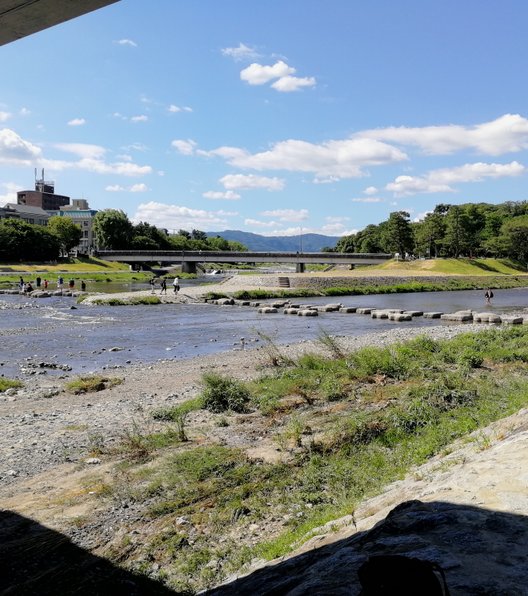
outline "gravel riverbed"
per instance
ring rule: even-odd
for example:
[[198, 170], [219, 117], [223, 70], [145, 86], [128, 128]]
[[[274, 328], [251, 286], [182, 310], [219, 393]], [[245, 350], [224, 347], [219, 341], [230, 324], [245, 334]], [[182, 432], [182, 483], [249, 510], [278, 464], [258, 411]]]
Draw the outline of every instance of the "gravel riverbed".
[[[64, 391], [64, 385], [71, 376], [67, 374], [56, 377], [38, 375], [29, 377], [22, 389], [11, 389], [0, 395], [0, 498], [8, 487], [60, 464], [85, 461], [102, 443], [107, 446], [118, 440], [126, 430], [138, 424], [155, 424], [150, 415], [153, 409], [174, 405], [195, 396], [201, 389], [200, 381], [204, 372], [211, 371], [241, 379], [254, 378], [270, 361], [268, 347], [262, 346], [251, 350], [240, 350], [177, 361], [172, 360], [160, 361], [150, 365], [132, 365], [103, 371], [107, 376], [122, 378], [124, 383], [96, 393], [76, 395]], [[450, 338], [462, 332], [483, 330], [484, 326], [475, 324], [454, 325], [412, 329], [401, 328], [355, 337], [338, 337], [337, 341], [344, 350], [354, 350], [368, 345], [379, 346], [425, 334], [436, 339]], [[283, 355], [295, 358], [305, 352], [323, 351], [323, 347], [317, 342], [302, 342], [279, 348]]]

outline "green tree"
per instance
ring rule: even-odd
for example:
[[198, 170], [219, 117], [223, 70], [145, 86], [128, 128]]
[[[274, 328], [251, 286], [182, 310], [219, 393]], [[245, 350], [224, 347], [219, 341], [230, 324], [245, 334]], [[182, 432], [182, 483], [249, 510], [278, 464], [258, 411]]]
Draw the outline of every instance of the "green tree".
[[113, 250], [126, 249], [130, 247], [131, 242], [133, 235], [133, 226], [126, 214], [121, 210], [107, 209], [98, 212], [95, 216], [93, 222], [93, 229], [99, 248]]
[[159, 250], [171, 249], [171, 245], [168, 235], [165, 230], [162, 230], [146, 222], [141, 222], [133, 228], [132, 248], [136, 249]]
[[60, 255], [60, 251], [61, 247], [59, 238], [44, 226], [30, 224], [18, 219], [11, 218], [0, 221], [0, 258], [4, 261], [55, 261]]
[[469, 219], [461, 206], [452, 206], [447, 213], [445, 217], [446, 227], [446, 233], [443, 241], [445, 249], [447, 255], [456, 258], [469, 252], [468, 250], [470, 241], [471, 227]]
[[52, 216], [48, 221], [48, 229], [58, 237], [60, 242], [61, 248], [64, 254], [68, 254], [70, 250], [79, 245], [82, 235], [81, 227], [73, 221], [70, 217], [64, 216]]
[[427, 256], [437, 258], [445, 232], [445, 223], [444, 216], [436, 212], [426, 214], [424, 220], [415, 225], [414, 230], [415, 244], [420, 254]]
[[337, 241], [335, 249], [336, 252], [347, 253], [352, 253], [356, 252], [356, 234], [347, 235], [342, 237]]
[[384, 250], [388, 252], [398, 253], [403, 257], [408, 253], [412, 253], [414, 249], [414, 241], [412, 229], [409, 219], [409, 213], [402, 211], [392, 212], [382, 231], [382, 241]]
[[505, 222], [501, 229], [501, 237], [508, 256], [519, 261], [527, 265], [528, 261], [528, 215], [522, 215], [513, 218]]
[[362, 230], [356, 234], [355, 245], [356, 252], [363, 253], [378, 253], [383, 252], [382, 243], [382, 226], [378, 226], [373, 224], [368, 225]]

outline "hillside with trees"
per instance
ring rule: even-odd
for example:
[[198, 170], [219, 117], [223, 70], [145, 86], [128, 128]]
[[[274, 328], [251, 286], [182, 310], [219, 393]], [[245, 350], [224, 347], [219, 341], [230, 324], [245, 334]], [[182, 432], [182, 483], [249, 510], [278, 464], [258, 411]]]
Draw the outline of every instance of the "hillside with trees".
[[420, 222], [411, 222], [409, 213], [401, 211], [391, 213], [387, 220], [377, 225], [369, 225], [358, 233], [342, 237], [336, 245], [336, 252], [365, 253], [389, 252], [418, 257], [448, 257], [452, 258], [467, 257], [486, 257], [509, 258], [525, 264], [528, 263], [528, 201], [521, 202], [508, 202], [496, 205], [484, 203], [455, 205], [440, 204]]

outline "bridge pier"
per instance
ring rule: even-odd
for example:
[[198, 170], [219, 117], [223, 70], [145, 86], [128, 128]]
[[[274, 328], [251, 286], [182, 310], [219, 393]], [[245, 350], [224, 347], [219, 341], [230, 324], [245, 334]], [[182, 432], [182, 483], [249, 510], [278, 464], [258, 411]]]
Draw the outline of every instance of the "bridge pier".
[[305, 263], [297, 263], [296, 266], [296, 273], [304, 273], [305, 271]]
[[196, 274], [197, 272], [197, 263], [192, 261], [182, 261], [181, 265], [181, 269], [182, 273]]

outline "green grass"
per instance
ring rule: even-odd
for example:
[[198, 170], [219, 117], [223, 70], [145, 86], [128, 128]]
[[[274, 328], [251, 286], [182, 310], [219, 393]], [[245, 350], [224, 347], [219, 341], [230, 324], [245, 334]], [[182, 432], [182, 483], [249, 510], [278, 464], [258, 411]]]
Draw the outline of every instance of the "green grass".
[[465, 258], [440, 258], [435, 259], [408, 261], [398, 261], [392, 260], [382, 264], [374, 266], [373, 269], [382, 270], [403, 270], [408, 271], [411, 276], [413, 272], [424, 271], [434, 274], [459, 275], [495, 275], [499, 274], [506, 275], [519, 275], [519, 273], [527, 273], [526, 267], [509, 259], [477, 258], [473, 259]]
[[79, 394], [97, 392], [123, 383], [124, 379], [115, 377], [111, 378], [98, 375], [92, 375], [88, 376], [79, 377], [68, 382], [65, 385], [66, 390], [75, 394]]
[[0, 392], [3, 392], [11, 388], [19, 388], [23, 387], [23, 383], [21, 381], [10, 379], [4, 377], [0, 377]]
[[[437, 341], [424, 337], [381, 348], [366, 348], [343, 356], [330, 346], [331, 358], [307, 353], [291, 366], [277, 368], [252, 383], [229, 382], [220, 376], [212, 385], [224, 401], [233, 389], [236, 397], [250, 395], [249, 407], [260, 409], [278, 447], [289, 456], [281, 464], [249, 459], [244, 450], [208, 442], [201, 436], [190, 442], [178, 442], [178, 436], [160, 433], [132, 438], [139, 453], [148, 449], [149, 464], [128, 468], [126, 481], [117, 479], [112, 490], [120, 499], [124, 490], [135, 501], [148, 503], [149, 523], [164, 529], [143, 546], [164, 571], [164, 580], [173, 589], [193, 592], [211, 587], [255, 557], [270, 559], [287, 553], [315, 533], [320, 525], [354, 511], [361, 501], [382, 491], [387, 484], [404, 476], [411, 469], [446, 449], [452, 442], [528, 405], [528, 328], [512, 327], [456, 336], [453, 340]], [[204, 405], [203, 396], [157, 414], [157, 420], [172, 421]], [[240, 544], [236, 536], [246, 536], [252, 523], [263, 529], [264, 537], [257, 545]], [[272, 520], [282, 520], [282, 532], [265, 533]], [[231, 430], [241, 419], [231, 412], [223, 417]], [[174, 523], [183, 517], [187, 524]]]
[[101, 298], [96, 298], [91, 301], [92, 304], [97, 305], [122, 306], [139, 305], [157, 305], [162, 303], [162, 300], [157, 296], [149, 295], [147, 296], [139, 296], [135, 297], [133, 296], [126, 298], [107, 297]]

